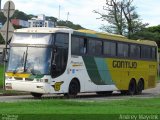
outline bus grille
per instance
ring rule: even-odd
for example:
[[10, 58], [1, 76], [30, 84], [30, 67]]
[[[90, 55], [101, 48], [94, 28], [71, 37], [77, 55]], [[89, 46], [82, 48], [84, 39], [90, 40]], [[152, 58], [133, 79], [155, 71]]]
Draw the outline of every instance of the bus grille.
[[33, 81], [34, 79], [29, 78], [25, 78], [25, 81]]
[[23, 80], [23, 78], [18, 77], [14, 77], [15, 80]]

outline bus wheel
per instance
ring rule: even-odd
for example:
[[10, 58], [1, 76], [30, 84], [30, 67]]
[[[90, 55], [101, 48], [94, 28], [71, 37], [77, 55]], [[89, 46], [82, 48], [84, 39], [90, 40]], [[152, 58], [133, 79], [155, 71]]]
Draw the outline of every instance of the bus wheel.
[[133, 78], [130, 82], [128, 90], [128, 94], [130, 95], [134, 95], [136, 92], [136, 82]]
[[137, 87], [136, 95], [137, 94], [141, 94], [142, 92], [143, 89], [144, 91], [144, 84], [143, 80], [139, 80]]
[[80, 91], [80, 86], [78, 81], [79, 80], [73, 79], [70, 84], [69, 86], [69, 90], [67, 94], [65, 94], [63, 95], [69, 98], [75, 98]]
[[41, 98], [43, 94], [37, 93], [30, 92], [32, 93], [30, 94], [35, 98]]

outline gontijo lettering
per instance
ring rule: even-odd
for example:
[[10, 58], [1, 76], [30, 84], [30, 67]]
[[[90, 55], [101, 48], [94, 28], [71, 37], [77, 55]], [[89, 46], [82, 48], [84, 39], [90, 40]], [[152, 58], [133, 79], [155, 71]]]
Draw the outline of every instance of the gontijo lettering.
[[120, 61], [114, 60], [112, 64], [113, 68], [137, 68], [137, 62], [125, 61]]

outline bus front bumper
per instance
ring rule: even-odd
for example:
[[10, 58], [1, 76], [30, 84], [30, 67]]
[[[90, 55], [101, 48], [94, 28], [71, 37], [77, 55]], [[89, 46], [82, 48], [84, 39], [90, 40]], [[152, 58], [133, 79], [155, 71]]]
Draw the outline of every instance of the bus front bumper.
[[45, 94], [46, 93], [50, 93], [50, 87], [51, 87], [48, 83], [44, 83], [30, 82], [15, 81], [7, 81], [6, 79], [5, 84], [5, 89], [8, 90], [21, 91], [28, 92], [32, 92]]

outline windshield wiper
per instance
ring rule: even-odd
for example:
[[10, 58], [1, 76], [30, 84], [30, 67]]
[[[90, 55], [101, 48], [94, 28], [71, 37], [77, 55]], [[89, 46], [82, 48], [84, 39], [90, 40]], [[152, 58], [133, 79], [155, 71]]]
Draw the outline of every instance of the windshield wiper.
[[28, 52], [27, 54], [28, 49], [27, 47], [25, 58], [24, 63], [24, 72], [26, 72], [26, 66], [28, 54]]
[[25, 53], [26, 54], [24, 51], [23, 56], [20, 61], [21, 61], [20, 64], [20, 66], [17, 65], [16, 69], [13, 71], [13, 74], [15, 74], [20, 70], [17, 70], [21, 67], [24, 67], [25, 62], [24, 64], [25, 60], [25, 55], [26, 57]]

